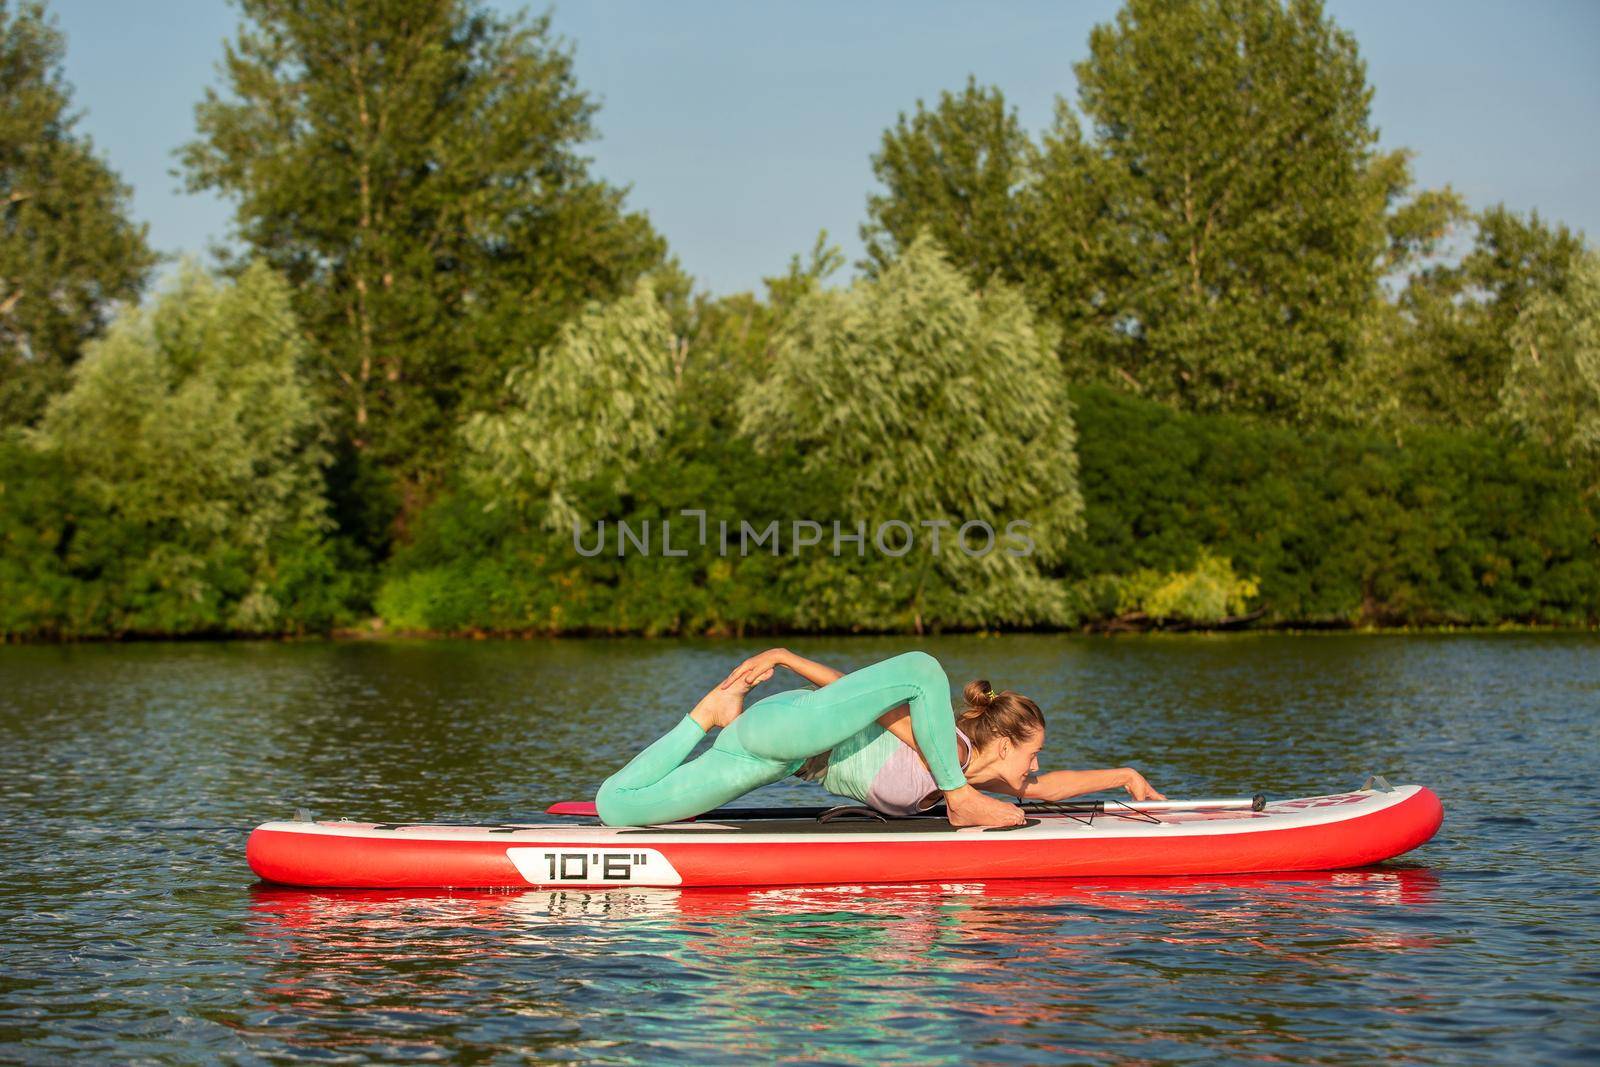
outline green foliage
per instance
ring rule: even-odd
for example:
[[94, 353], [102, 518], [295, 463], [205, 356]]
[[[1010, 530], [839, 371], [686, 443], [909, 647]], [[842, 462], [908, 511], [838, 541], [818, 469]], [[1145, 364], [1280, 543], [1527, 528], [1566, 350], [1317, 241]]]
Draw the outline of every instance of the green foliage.
[[860, 282], [847, 292], [816, 290], [799, 300], [774, 343], [769, 371], [748, 397], [741, 426], [761, 450], [792, 446], [803, 455], [801, 477], [834, 470], [845, 479], [838, 510], [873, 529], [885, 520], [983, 522], [1000, 532], [1012, 521], [1029, 522], [1035, 552], [1027, 557], [1000, 550], [976, 557], [947, 548], [937, 556], [919, 549], [883, 569], [902, 576], [897, 588], [885, 588], [877, 567], [869, 577], [843, 574], [828, 590], [861, 605], [898, 600], [905, 608], [971, 626], [1002, 617], [1054, 615], [1053, 591], [1038, 579], [1038, 568], [1059, 558], [1082, 519], [1075, 471], [1071, 408], [1049, 331], [1038, 328], [1021, 295], [999, 283], [980, 295], [945, 259], [934, 240], [923, 235], [877, 279]]
[[[924, 239], [879, 277], [841, 294], [816, 285], [838, 259], [825, 247], [770, 285], [775, 301], [764, 312], [735, 300], [682, 375], [694, 385], [672, 394], [660, 323], [637, 327], [652, 316], [649, 303], [591, 311], [521, 383], [518, 421], [540, 412], [549, 426], [568, 427], [567, 410], [586, 412], [594, 428], [570, 427], [568, 443], [484, 418], [472, 433], [485, 468], [423, 515], [412, 546], [398, 556], [378, 598], [382, 616], [398, 626], [435, 630], [505, 629], [550, 632], [737, 632], [749, 629], [845, 630], [1066, 623], [1061, 586], [1040, 576], [1039, 564], [1061, 556], [1080, 519], [1074, 478], [1071, 414], [1059, 366], [1019, 296], [1002, 286], [979, 297]], [[1031, 522], [1036, 555], [1013, 559], [1000, 548], [976, 560], [955, 548], [956, 529], [945, 529], [942, 555], [930, 553], [928, 530], [916, 529], [922, 547], [903, 557], [830, 548], [834, 522], [845, 535], [896, 517], [905, 521], [984, 519], [1000, 534], [1012, 518]], [[557, 515], [654, 531], [671, 519], [678, 545], [694, 524], [682, 510], [704, 510], [709, 527], [726, 520], [735, 530], [731, 552], [698, 547], [682, 558], [630, 552], [581, 557]], [[659, 424], [613, 407], [613, 369], [625, 365], [634, 388], [657, 401], [676, 400], [676, 419], [666, 433], [621, 440]], [[784, 549], [738, 550], [740, 522], [759, 530], [780, 523]], [[793, 552], [791, 524], [802, 519], [823, 527], [824, 548]], [[766, 361], [746, 357], [745, 327], [761, 330]], [[731, 435], [725, 398], [737, 401], [743, 435]]]
[[1037, 147], [1024, 135], [998, 90], [969, 86], [887, 131], [873, 167], [888, 191], [869, 198], [868, 252], [877, 268], [924, 227], [951, 251], [951, 260], [978, 286], [997, 276], [1018, 286], [1061, 333], [1063, 358], [1074, 380], [1100, 380], [1191, 411], [1249, 413], [1304, 426], [1372, 420], [1389, 407], [1390, 374], [1372, 343], [1381, 334], [1382, 278], [1428, 256], [1465, 208], [1450, 189], [1411, 194], [1408, 152], [1379, 153], [1369, 118], [1370, 89], [1353, 38], [1335, 27], [1315, 0], [1129, 0], [1111, 24], [1095, 27], [1087, 60], [1077, 65], [1080, 109], [1092, 128], [1087, 137], [1072, 107], [1058, 98], [1055, 123]]
[[1583, 470], [1591, 489], [1600, 488], [1600, 253], [1589, 251], [1574, 257], [1564, 294], [1546, 291], [1533, 294], [1510, 333], [1512, 356], [1499, 399], [1501, 414], [1522, 433], [1557, 452]]
[[1147, 568], [1135, 572], [1118, 582], [1118, 614], [1140, 612], [1154, 619], [1216, 623], [1246, 611], [1248, 603], [1259, 591], [1258, 579], [1238, 577], [1229, 561], [1202, 550], [1194, 568], [1186, 571], [1162, 572]]
[[739, 412], [749, 391], [764, 377], [775, 337], [799, 300], [816, 289], [845, 264], [842, 252], [828, 243], [826, 230], [820, 232], [808, 259], [793, 255], [785, 273], [764, 279], [766, 300], [747, 292], [714, 299], [699, 294], [691, 314], [686, 316], [679, 332], [680, 396], [683, 409], [708, 425], [731, 434], [738, 433]]
[[[971, 81], [888, 129], [871, 165], [884, 190], [868, 200], [867, 277], [844, 291], [823, 287], [844, 260], [823, 234], [758, 296], [700, 294], [660, 238], [580, 156], [595, 115], [545, 17], [500, 17], [482, 0], [241, 0], [244, 21], [182, 158], [190, 187], [233, 196], [245, 255], [225, 262], [231, 288], [190, 270], [151, 309], [125, 313], [101, 341], [111, 305], [137, 297], [153, 258], [126, 216], [127, 191], [72, 128], [58, 36], [38, 6], [0, 3], [0, 636], [39, 637], [329, 630], [370, 598], [390, 626], [417, 631], [664, 634], [1062, 626], [1134, 615], [1204, 625], [1260, 607], [1272, 623], [1591, 622], [1600, 616], [1600, 265], [1571, 232], [1494, 208], [1477, 217], [1477, 246], [1455, 265], [1431, 259], [1466, 209], [1451, 189], [1412, 192], [1408, 152], [1377, 152], [1362, 61], [1316, 0], [1129, 0], [1077, 67], [1079, 112], [1058, 99], [1054, 127], [1033, 144], [1000, 93]], [[785, 550], [714, 551], [717, 523], [781, 527]], [[910, 523], [917, 548], [901, 558], [873, 549], [872, 530], [889, 519]], [[996, 550], [975, 558], [956, 548], [956, 526], [970, 519], [1003, 533]], [[609, 551], [581, 553], [572, 520], [609, 535]], [[818, 523], [825, 547], [794, 551], [797, 521]], [[619, 523], [647, 536], [651, 552], [617, 552]], [[827, 550], [829, 527], [852, 536], [861, 523], [869, 546]], [[1012, 521], [1025, 523], [1031, 555], [1005, 552]], [[712, 544], [696, 543], [688, 510], [706, 517]], [[935, 555], [926, 521], [948, 521]], [[1412, 273], [1395, 301], [1379, 284]], [[685, 554], [662, 554], [665, 522]]]
[[[54, 621], [36, 621], [23, 631], [83, 635], [217, 632], [271, 633], [326, 628], [342, 617], [357, 580], [337, 571], [359, 561], [340, 558], [324, 536], [329, 526], [320, 471], [326, 459], [322, 418], [299, 377], [305, 349], [282, 281], [259, 263], [246, 270], [236, 285], [222, 287], [190, 266], [150, 310], [126, 312], [73, 370], [70, 390], [53, 400], [32, 439], [46, 482], [68, 487], [66, 509], [53, 521], [25, 497], [6, 503], [6, 527], [36, 523], [46, 541], [57, 524], [49, 581], [60, 606]], [[75, 584], [61, 596], [60, 575]], [[34, 558], [36, 543], [20, 557]]]
[[95, 153], [89, 139], [75, 130], [77, 117], [69, 112], [71, 94], [60, 72], [64, 51], [60, 33], [46, 18], [43, 3], [24, 2], [13, 11], [0, 2], [0, 427], [31, 424], [50, 397], [65, 387], [68, 369], [78, 360], [83, 344], [103, 331], [113, 301], [137, 299], [156, 258], [146, 244], [146, 228], [128, 220], [130, 191]]
[[1317, 0], [1129, 0], [1113, 23], [1091, 31], [1089, 59], [1077, 65], [1081, 107], [1094, 124], [1100, 165], [1089, 174], [1104, 186], [1120, 223], [1113, 252], [1123, 281], [1109, 294], [1132, 334], [1122, 369], [1150, 396], [1196, 410], [1254, 412], [1307, 424], [1325, 419], [1327, 393], [1357, 352], [1357, 324], [1376, 293], [1377, 261], [1387, 246], [1383, 194], [1370, 175], [1377, 135], [1367, 120], [1371, 92], [1353, 39], [1324, 18]]
[[197, 109], [198, 138], [181, 154], [191, 190], [215, 189], [236, 199], [238, 231], [251, 255], [263, 257], [291, 281], [297, 312], [315, 340], [316, 379], [341, 435], [400, 477], [408, 501], [449, 463], [458, 420], [467, 412], [491, 408], [508, 370], [529, 350], [551, 343], [561, 323], [588, 301], [614, 298], [660, 261], [664, 247], [643, 216], [622, 211], [622, 192], [592, 178], [576, 147], [593, 137], [594, 106], [575, 86], [571, 56], [550, 42], [549, 16], [500, 18], [477, 0], [311, 0], [241, 0], [246, 23], [227, 48], [224, 68], [229, 100], [210, 90]]
[[1395, 321], [1388, 328], [1391, 363], [1400, 367], [1396, 389], [1402, 423], [1451, 426], [1475, 429], [1493, 428], [1499, 416], [1513, 358], [1513, 334], [1522, 316], [1537, 302], [1547, 307], [1566, 300], [1576, 259], [1584, 250], [1583, 240], [1566, 227], [1546, 225], [1535, 211], [1525, 218], [1498, 205], [1478, 215], [1474, 248], [1458, 262], [1435, 265], [1414, 275], [1397, 301]]
[[[587, 558], [576, 552], [571, 527], [555, 530], [541, 520], [537, 504], [529, 516], [499, 505], [484, 479], [457, 484], [420, 515], [413, 541], [389, 564], [376, 604], [387, 624], [401, 629], [458, 632], [483, 630], [548, 633], [726, 633], [797, 628], [794, 600], [808, 570], [807, 560], [761, 553], [721, 555], [696, 549], [681, 557], [660, 554], [661, 521], [672, 520], [674, 545], [692, 544], [696, 522], [679, 514], [683, 508], [705, 509], [711, 521], [740, 517], [759, 527], [794, 514], [822, 515], [836, 491], [824, 478], [809, 486], [791, 476], [773, 478], [770, 464], [741, 439], [725, 437], [700, 420], [680, 419], [659, 447], [632, 470], [626, 493], [611, 470], [569, 488], [572, 506], [587, 519], [586, 542], [592, 542], [594, 523], [605, 523], [609, 551]], [[618, 520], [641, 532], [649, 522], [651, 555], [616, 553], [615, 531]], [[798, 457], [778, 456], [777, 469], [793, 471]]]
[[648, 282], [641, 282], [632, 295], [608, 306], [595, 304], [562, 330], [558, 343], [532, 363], [512, 369], [506, 380], [507, 409], [495, 415], [479, 414], [468, 421], [464, 430], [474, 464], [491, 484], [495, 496], [521, 506], [539, 500], [551, 525], [564, 531], [580, 518], [565, 495], [572, 484], [592, 479], [604, 469], [612, 471], [616, 491], [626, 489], [628, 468], [659, 442], [671, 419], [678, 374], [669, 320]]
[[92, 515], [60, 460], [25, 445], [14, 431], [0, 437], [0, 590], [0, 638], [46, 638], [66, 635], [77, 586], [63, 564], [60, 552], [74, 539], [80, 515]]
[[1580, 498], [1578, 480], [1546, 449], [1509, 445], [1488, 435], [1437, 431], [1411, 434], [1404, 446], [1363, 430], [1304, 434], [1224, 416], [1187, 416], [1100, 386], [1075, 392], [1087, 532], [1061, 573], [1097, 613], [1110, 614], [1122, 606], [1091, 582], [1099, 576], [1188, 570], [1206, 551], [1259, 578], [1259, 600], [1271, 621], [1307, 624], [1488, 624], [1503, 620], [1577, 624], [1600, 618], [1600, 519], [1593, 499]]
[[[920, 241], [878, 279], [830, 293], [815, 284], [829, 256], [772, 283], [784, 307], [737, 298], [701, 308], [674, 419], [654, 443], [575, 466], [562, 492], [565, 505], [612, 536], [600, 556], [579, 555], [568, 530], [549, 528], [550, 496], [527, 491], [527, 449], [516, 448], [522, 482], [482, 475], [455, 488], [424, 513], [385, 577], [378, 608], [390, 625], [417, 630], [667, 634], [1063, 626], [1129, 615], [1204, 625], [1260, 607], [1270, 624], [1401, 624], [1580, 623], [1600, 618], [1600, 522], [1572, 474], [1547, 449], [1458, 432], [1412, 432], [1403, 444], [1367, 431], [1305, 433], [1244, 418], [1190, 415], [1098, 385], [1066, 395], [1043, 339], [1005, 286], [977, 297], [928, 241]], [[1039, 527], [1032, 573], [986, 570], [956, 552], [935, 557], [703, 551], [667, 558], [659, 552], [661, 521], [672, 520], [676, 545], [693, 526], [681, 509], [704, 509], [709, 520], [841, 523], [845, 533], [888, 517], [1022, 517], [1035, 521], [1054, 504], [1069, 533], [1058, 541]], [[569, 342], [563, 373], [578, 379], [529, 396], [586, 396], [599, 348]], [[650, 532], [652, 554], [616, 553], [615, 523]], [[637, 336], [602, 325], [618, 308], [592, 311], [567, 337]], [[626, 360], [627, 344], [597, 346]], [[731, 404], [746, 433], [734, 435]]]
[[[1546, 450], [1455, 432], [1419, 433], [1403, 447], [1375, 434], [1351, 431], [1309, 435], [1225, 417], [1185, 415], [1098, 385], [1074, 391], [1087, 531], [1044, 582], [1054, 588], [1034, 601], [932, 594], [918, 571], [886, 557], [697, 552], [679, 558], [608, 551], [585, 559], [569, 537], [507, 507], [488, 507], [482, 483], [458, 487], [421, 515], [412, 544], [389, 566], [379, 601], [380, 614], [394, 627], [435, 631], [673, 634], [1049, 626], [1110, 620], [1136, 612], [1155, 619], [1204, 625], [1260, 607], [1267, 623], [1298, 625], [1582, 624], [1600, 619], [1600, 516], [1567, 470]], [[572, 488], [574, 507], [592, 520], [649, 530], [658, 547], [661, 519], [674, 521], [674, 543], [684, 545], [682, 508], [705, 508], [710, 519], [744, 517], [757, 527], [802, 517], [850, 526], [857, 471], [846, 466], [809, 470], [801, 446], [770, 455], [683, 413], [658, 450], [633, 469], [622, 493], [609, 471]]]
[[951, 263], [980, 286], [997, 273], [1002, 280], [1020, 285], [1028, 277], [1027, 251], [1031, 238], [1030, 202], [1021, 195], [1036, 171], [1036, 151], [997, 89], [981, 89], [971, 77], [960, 96], [942, 92], [938, 106], [928, 111], [920, 100], [910, 121], [902, 112], [894, 129], [885, 133], [879, 153], [872, 157], [873, 173], [888, 191], [868, 198], [869, 223], [861, 228], [868, 258], [866, 265], [874, 275], [882, 271], [907, 250], [918, 233], [925, 231], [943, 248]]
[[1122, 247], [1126, 239], [1114, 175], [1099, 146], [1085, 138], [1077, 117], [1067, 101], [1057, 97], [1054, 126], [1045, 132], [1038, 158], [1037, 178], [1022, 195], [1031, 200], [1028, 266], [1021, 282], [1040, 315], [1063, 331], [1060, 353], [1074, 380], [1112, 380], [1120, 387], [1141, 390], [1145, 387], [1128, 372], [1139, 337], [1119, 295], [1130, 283], [1129, 265]]

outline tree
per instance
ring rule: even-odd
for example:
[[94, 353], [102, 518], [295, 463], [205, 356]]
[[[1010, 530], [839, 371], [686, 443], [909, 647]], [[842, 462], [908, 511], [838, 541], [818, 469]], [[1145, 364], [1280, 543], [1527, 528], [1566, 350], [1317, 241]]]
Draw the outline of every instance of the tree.
[[24, 3], [13, 12], [0, 0], [0, 425], [23, 426], [35, 420], [50, 397], [65, 387], [68, 369], [77, 361], [85, 342], [101, 334], [117, 301], [136, 302], [157, 259], [146, 244], [146, 227], [129, 221], [129, 190], [95, 153], [90, 139], [76, 131], [77, 116], [69, 112], [71, 94], [61, 71], [64, 49], [60, 33], [47, 21], [43, 3]]
[[550, 17], [501, 19], [476, 0], [240, 0], [247, 22], [226, 49], [224, 72], [231, 101], [210, 90], [197, 109], [198, 139], [181, 151], [189, 189], [218, 189], [237, 200], [236, 227], [249, 252], [263, 257], [291, 281], [300, 315], [321, 357], [319, 379], [345, 438], [419, 494], [445, 460], [461, 413], [494, 407], [507, 371], [529, 347], [542, 347], [585, 302], [626, 294], [640, 274], [659, 263], [665, 249], [643, 216], [622, 210], [624, 192], [591, 177], [577, 146], [593, 137], [594, 105], [576, 88], [570, 54], [549, 42]]
[[[895, 519], [910, 526], [916, 548], [899, 558], [857, 569], [841, 566], [819, 570], [810, 588], [817, 602], [799, 610], [800, 619], [853, 618], [857, 624], [879, 629], [935, 617], [953, 625], [1059, 620], [1059, 593], [1042, 576], [1082, 524], [1071, 410], [1051, 331], [1039, 327], [1021, 294], [998, 282], [980, 293], [948, 262], [934, 240], [923, 234], [878, 279], [863, 279], [846, 292], [813, 288], [798, 300], [774, 344], [766, 376], [754, 388], [743, 410], [742, 429], [767, 455], [791, 448], [803, 457], [795, 481], [831, 472], [844, 482], [836, 506], [847, 522], [862, 521], [872, 531]], [[960, 525], [978, 521], [1001, 533], [1014, 521], [1027, 522], [1032, 553], [964, 551], [955, 542]], [[932, 522], [949, 522], [940, 552], [931, 551]], [[897, 549], [908, 540], [903, 530], [885, 540]]]
[[1524, 217], [1498, 204], [1477, 215], [1473, 248], [1458, 262], [1434, 265], [1413, 275], [1396, 303], [1398, 321], [1392, 326], [1402, 413], [1408, 422], [1466, 428], [1486, 428], [1496, 419], [1514, 356], [1513, 331], [1531, 305], [1539, 301], [1564, 302], [1572, 282], [1572, 270], [1584, 248], [1582, 238], [1563, 225], [1546, 225], [1535, 211]]
[[952, 251], [952, 261], [977, 286], [995, 276], [1021, 287], [1038, 313], [1060, 329], [1062, 358], [1074, 380], [1101, 380], [1189, 410], [1250, 413], [1295, 423], [1371, 421], [1388, 405], [1394, 376], [1380, 278], [1408, 271], [1433, 250], [1465, 207], [1450, 189], [1412, 192], [1408, 152], [1379, 153], [1367, 115], [1371, 92], [1353, 40], [1326, 20], [1316, 0], [1132, 0], [1112, 23], [1093, 30], [1088, 61], [1078, 64], [1079, 111], [1058, 98], [1054, 124], [1035, 148], [997, 90], [968, 86], [886, 132], [873, 169], [888, 191], [869, 199], [869, 266], [879, 267], [923, 226]]
[[1022, 289], [1035, 308], [1061, 328], [1063, 356], [1075, 372], [1094, 374], [1109, 363], [1107, 351], [1116, 344], [1115, 313], [1106, 295], [1125, 268], [1110, 252], [1115, 223], [1106, 168], [1085, 141], [1069, 106], [1058, 99], [1056, 126], [1040, 147], [1031, 142], [998, 87], [979, 87], [971, 77], [961, 94], [941, 93], [937, 106], [929, 110], [919, 99], [914, 117], [900, 116], [895, 128], [884, 133], [880, 152], [871, 158], [875, 175], [887, 191], [868, 198], [869, 223], [861, 228], [869, 258], [863, 265], [872, 276], [896, 259], [923, 230], [936, 240], [971, 283], [982, 288], [994, 277]]
[[950, 261], [977, 285], [984, 285], [992, 274], [1015, 285], [1025, 282], [1031, 238], [1027, 199], [1022, 194], [1034, 176], [1036, 151], [998, 89], [980, 88], [972, 77], [961, 94], [942, 93], [937, 107], [929, 111], [919, 99], [911, 120], [902, 112], [894, 129], [883, 134], [881, 151], [872, 157], [873, 173], [888, 191], [868, 198], [869, 222], [860, 229], [869, 258], [863, 265], [872, 275], [880, 272], [904, 252], [924, 229], [944, 250]]
[[1054, 126], [1044, 136], [1037, 179], [1025, 194], [1031, 199], [1032, 243], [1025, 285], [1039, 314], [1062, 330], [1061, 355], [1070, 375], [1079, 380], [1112, 379], [1121, 387], [1142, 391], [1143, 385], [1126, 371], [1131, 362], [1127, 352], [1133, 338], [1117, 296], [1133, 285], [1132, 264], [1122, 251], [1124, 243], [1116, 193], [1118, 176], [1101, 152], [1084, 137], [1079, 121], [1067, 102], [1057, 97]]
[[525, 506], [538, 505], [551, 528], [568, 529], [579, 516], [568, 499], [572, 486], [610, 471], [622, 492], [628, 470], [660, 441], [672, 418], [678, 375], [673, 359], [676, 350], [669, 317], [657, 301], [651, 284], [641, 281], [631, 296], [608, 305], [594, 304], [562, 329], [559, 341], [539, 358], [511, 370], [504, 389], [511, 400], [504, 412], [475, 414], [463, 431], [481, 478], [492, 483], [491, 495]]
[[1389, 248], [1384, 213], [1390, 185], [1367, 117], [1371, 93], [1354, 40], [1324, 18], [1319, 0], [1129, 0], [1114, 22], [1091, 31], [1089, 59], [1076, 65], [1082, 109], [1094, 123], [1102, 179], [1117, 222], [1113, 257], [1122, 281], [1110, 295], [1126, 338], [1120, 371], [1148, 395], [1193, 410], [1242, 410], [1302, 424], [1323, 418], [1326, 395], [1359, 350], [1359, 323], [1374, 298], [1381, 259]]
[[331, 621], [300, 614], [309, 586], [337, 584], [323, 538], [329, 526], [320, 470], [326, 460], [324, 420], [302, 377], [307, 351], [291, 308], [288, 288], [263, 264], [253, 264], [231, 285], [219, 285], [190, 264], [150, 310], [127, 310], [72, 370], [70, 388], [52, 401], [31, 440], [62, 465], [85, 506], [81, 523], [64, 533], [59, 551], [79, 579], [97, 587], [98, 615], [75, 621], [75, 632], [186, 633], [212, 631], [277, 632]]
[[1564, 294], [1546, 291], [1533, 294], [1509, 333], [1511, 358], [1499, 397], [1501, 415], [1522, 433], [1564, 455], [1570, 464], [1587, 469], [1590, 489], [1600, 488], [1600, 373], [1600, 253], [1587, 250], [1574, 257]]
[[828, 242], [827, 230], [821, 230], [806, 261], [795, 253], [784, 273], [762, 279], [767, 294], [764, 300], [749, 291], [713, 298], [697, 293], [694, 308], [680, 335], [681, 381], [680, 403], [684, 417], [702, 422], [716, 433], [737, 434], [743, 397], [765, 375], [772, 341], [798, 301], [816, 289], [845, 265], [844, 252]]

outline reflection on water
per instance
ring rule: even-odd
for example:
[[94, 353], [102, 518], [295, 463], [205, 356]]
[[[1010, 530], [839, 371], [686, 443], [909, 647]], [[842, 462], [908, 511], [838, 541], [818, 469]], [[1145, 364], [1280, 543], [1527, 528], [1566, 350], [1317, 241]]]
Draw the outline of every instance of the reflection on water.
[[[1374, 920], [1384, 909], [1428, 906], [1439, 886], [1430, 869], [1396, 867], [1334, 873], [1180, 879], [1117, 879], [725, 890], [630, 889], [460, 893], [417, 891], [308, 891], [259, 886], [252, 891], [248, 930], [258, 943], [253, 957], [265, 970], [260, 1007], [315, 1049], [395, 1054], [394, 1035], [352, 1035], [340, 1023], [351, 1009], [427, 1016], [430, 1033], [469, 1010], [476, 985], [530, 987], [518, 1002], [517, 1032], [528, 1019], [554, 1027], [607, 1001], [638, 997], [624, 1045], [641, 1059], [664, 1053], [694, 1061], [735, 1043], [749, 1055], [776, 1056], [805, 1044], [820, 1027], [877, 1051], [900, 1043], [909, 1030], [957, 1058], [972, 1015], [995, 1027], [986, 1056], [1029, 1060], [1040, 1027], [1088, 1033], [1104, 1027], [1107, 1002], [1170, 1001], [1174, 957], [1260, 956], [1307, 987], [1383, 972], [1383, 956], [1433, 947], [1438, 936], [1400, 933]], [[1139, 938], [1174, 947], [1131, 959], [1125, 950]], [[1221, 968], [1209, 983], [1238, 986], [1240, 976]], [[1234, 1050], [1242, 1052], [1263, 1037], [1257, 1032]], [[1417, 1007], [1396, 1001], [1388, 1010], [1402, 1013]]]
[[993, 882], [681, 889], [638, 887], [573, 890], [303, 890], [257, 882], [250, 889], [253, 932], [262, 936], [413, 930], [430, 922], [524, 928], [561, 927], [570, 921], [623, 921], [636, 928], [641, 919], [682, 925], [709, 918], [734, 922], [826, 915], [908, 921], [960, 907], [959, 916], [974, 922], [1015, 917], [1006, 908], [1108, 909], [1132, 913], [1181, 911], [1190, 924], [1212, 921], [1235, 923], [1280, 907], [1292, 907], [1300, 917], [1347, 914], [1356, 905], [1416, 905], [1431, 902], [1439, 881], [1430, 869], [1396, 864], [1346, 871], [1168, 877], [1111, 877], [1073, 880], [1019, 879]]
[[[958, 682], [982, 675], [1036, 696], [1051, 723], [1042, 762], [1070, 766], [1138, 765], [1169, 795], [1307, 795], [1356, 786], [1368, 771], [1432, 785], [1447, 807], [1440, 835], [1398, 863], [1334, 874], [760, 889], [350, 893], [256, 886], [242, 855], [250, 826], [306, 806], [324, 816], [382, 820], [527, 821], [552, 800], [590, 798], [599, 780], [675, 719], [752, 646], [704, 641], [412, 642], [0, 648], [0, 1055], [13, 1062], [477, 1061], [947, 1063], [1246, 1061], [1582, 1062], [1600, 1042], [1595, 780], [1590, 765], [1600, 746], [1600, 637], [1572, 634], [1088, 639], [1044, 635], [923, 640]], [[847, 669], [905, 649], [891, 638], [797, 642], [800, 652]], [[817, 787], [792, 780], [769, 787], [752, 803], [818, 802]]]

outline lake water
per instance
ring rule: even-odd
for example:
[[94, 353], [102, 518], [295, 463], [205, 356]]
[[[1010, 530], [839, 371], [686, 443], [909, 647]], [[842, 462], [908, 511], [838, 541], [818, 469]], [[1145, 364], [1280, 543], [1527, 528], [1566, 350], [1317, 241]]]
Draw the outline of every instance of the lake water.
[[[1600, 869], [1595, 759], [1600, 753], [1600, 634], [932, 638], [794, 640], [796, 650], [846, 670], [915, 646], [939, 656], [957, 686], [976, 676], [1034, 695], [1050, 720], [1043, 766], [1137, 766], [1167, 795], [1306, 795], [1351, 789], [1371, 771], [1433, 787], [1447, 811], [1440, 835], [1415, 853], [1375, 869], [1311, 875], [778, 889], [376, 893], [305, 892], [258, 885], [243, 859], [248, 829], [296, 810], [368, 820], [529, 821], [553, 800], [588, 798], [603, 778], [674, 721], [756, 644], [698, 641], [424, 642], [0, 647], [0, 1059], [17, 1062], [574, 1061], [617, 1063], [1172, 1063], [1287, 1059], [1302, 1063], [1595, 1061], [1600, 1043]], [[793, 780], [761, 791], [759, 802], [820, 802], [818, 787]]]

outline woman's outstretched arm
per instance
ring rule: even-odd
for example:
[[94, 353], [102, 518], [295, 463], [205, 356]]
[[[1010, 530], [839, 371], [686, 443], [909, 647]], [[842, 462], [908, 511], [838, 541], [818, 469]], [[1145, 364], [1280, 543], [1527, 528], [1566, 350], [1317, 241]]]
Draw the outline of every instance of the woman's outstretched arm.
[[820, 688], [838, 680], [844, 673], [811, 660], [783, 648], [773, 648], [751, 657], [739, 665], [718, 688], [726, 689], [742, 678], [747, 679], [747, 685], [752, 687], [763, 674], [770, 676], [771, 669], [781, 666]]
[[844, 673], [787, 650], [779, 650], [784, 656], [782, 664], [790, 670], [812, 684], [820, 688], [832, 683], [842, 677]]
[[[1028, 780], [1022, 795], [1023, 800], [1057, 801], [1090, 793], [1124, 787], [1136, 801], [1168, 799], [1155, 790], [1143, 776], [1131, 767], [1116, 768], [1077, 771], [1061, 770], [1042, 773]], [[982, 783], [977, 783], [980, 789], [985, 787]]]

